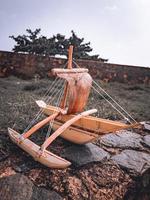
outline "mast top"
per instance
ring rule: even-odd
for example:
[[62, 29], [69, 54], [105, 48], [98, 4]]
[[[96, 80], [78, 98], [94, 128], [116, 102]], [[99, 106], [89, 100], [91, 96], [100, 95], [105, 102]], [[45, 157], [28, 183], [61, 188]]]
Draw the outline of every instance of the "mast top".
[[68, 60], [68, 69], [71, 69], [72, 67], [72, 61], [73, 49], [73, 45], [70, 45], [69, 47]]

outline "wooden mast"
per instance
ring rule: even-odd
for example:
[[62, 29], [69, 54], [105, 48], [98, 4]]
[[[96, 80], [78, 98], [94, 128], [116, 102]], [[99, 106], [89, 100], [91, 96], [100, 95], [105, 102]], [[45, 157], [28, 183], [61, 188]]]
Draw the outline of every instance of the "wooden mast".
[[[64, 89], [64, 95], [62, 99], [60, 107], [63, 109], [64, 109], [66, 104], [68, 91], [68, 82], [67, 82]], [[73, 49], [73, 45], [70, 45], [69, 48], [68, 59], [68, 63], [67, 67], [68, 69], [72, 69], [72, 61]]]
[[68, 69], [71, 69], [72, 67], [72, 59], [73, 49], [73, 45], [70, 45], [69, 48], [68, 61]]

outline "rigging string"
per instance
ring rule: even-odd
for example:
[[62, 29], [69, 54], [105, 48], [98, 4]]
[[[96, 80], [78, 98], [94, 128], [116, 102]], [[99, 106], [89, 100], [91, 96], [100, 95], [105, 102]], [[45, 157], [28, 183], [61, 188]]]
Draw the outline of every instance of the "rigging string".
[[[59, 79], [61, 80], [59, 77], [56, 77], [53, 83], [52, 83], [52, 85], [49, 87], [49, 89], [46, 91], [46, 93], [44, 94], [43, 99], [44, 101], [46, 101], [47, 96], [48, 97], [48, 95], [50, 94], [51, 90], [53, 87], [56, 87], [54, 85], [56, 85], [55, 83], [56, 83], [56, 82]], [[64, 67], [63, 67], [63, 70], [67, 65], [68, 62], [65, 63]], [[58, 84], [58, 83], [57, 84]], [[52, 96], [52, 95], [51, 96]]]
[[[59, 92], [59, 94], [56, 105], [56, 106], [58, 110], [58, 107], [60, 104], [64, 90], [65, 81], [64, 80], [63, 86]], [[45, 140], [46, 139], [50, 136], [50, 135], [54, 122], [54, 118], [52, 121], [50, 121], [48, 130], [46, 136]], [[54, 114], [55, 111], [54, 110], [52, 114]]]
[[[43, 108], [41, 108], [32, 120], [28, 125], [23, 132], [24, 133], [30, 129], [33, 124], [37, 121], [42, 114], [43, 112]], [[56, 84], [57, 82], [54, 84], [57, 85], [56, 88], [52, 88], [51, 93], [52, 91], [52, 95], [51, 95], [47, 98], [46, 103], [50, 103], [49, 102], [51, 98], [53, 94], [54, 96], [55, 91], [62, 85], [61, 80], [62, 79], [58, 80], [59, 84]]]
[[103, 99], [109, 103], [124, 119], [127, 119], [125, 115], [112, 104], [106, 97], [102, 94], [93, 86], [92, 87], [102, 98], [103, 96]]
[[56, 83], [59, 78], [57, 76], [52, 84], [45, 93], [42, 98], [43, 98], [44, 101], [50, 93], [52, 88], [54, 87]]
[[[123, 111], [124, 111], [124, 114], [125, 112], [127, 116], [131, 118], [129, 119], [132, 119], [135, 123], [136, 121], [124, 108], [111, 97], [105, 90], [96, 83], [97, 82], [93, 80], [94, 84], [98, 87], [98, 89], [102, 90], [113, 102], [114, 103]], [[93, 86], [91, 87], [102, 97], [117, 111], [124, 119], [129, 120], [123, 113], [116, 108], [116, 106], [115, 106], [102, 94]], [[73, 60], [74, 64], [79, 68], [81, 67]]]
[[[46, 103], [48, 104], [51, 98], [55, 93], [56, 96], [55, 92], [58, 88], [62, 86], [61, 80], [62, 81], [59, 77], [56, 77], [54, 81], [50, 87], [48, 89], [43, 96], [44, 100], [45, 98], [45, 103]], [[43, 113], [43, 109], [41, 108], [35, 116], [28, 125], [23, 132], [24, 133], [30, 129], [32, 125], [36, 122]], [[68, 62], [66, 62], [63, 68], [64, 68], [66, 67]], [[51, 93], [51, 94], [49, 97], [48, 95]]]
[[93, 80], [93, 81], [97, 87], [105, 93], [117, 106], [123, 111], [125, 112], [123, 113], [126, 113], [135, 123], [136, 121], [124, 108], [110, 96], [101, 86], [96, 83], [97, 82]]
[[54, 87], [54, 89], [52, 89], [50, 93], [51, 93], [51, 95], [46, 97], [45, 99], [45, 103], [47, 103], [51, 102], [51, 100], [54, 94], [55, 96], [57, 94], [57, 90], [59, 90], [59, 89], [62, 85], [62, 81], [60, 78], [58, 82], [57, 81], [57, 86]]

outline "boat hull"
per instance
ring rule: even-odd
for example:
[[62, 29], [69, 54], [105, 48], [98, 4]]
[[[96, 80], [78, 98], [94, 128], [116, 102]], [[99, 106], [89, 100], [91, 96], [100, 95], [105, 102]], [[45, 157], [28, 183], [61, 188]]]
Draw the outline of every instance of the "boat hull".
[[21, 148], [29, 154], [37, 161], [46, 166], [52, 168], [57, 168], [59, 169], [68, 167], [68, 166], [72, 164], [68, 161], [46, 150], [44, 151], [42, 155], [39, 156], [38, 151], [39, 153], [40, 148], [41, 147], [35, 144], [35, 143], [28, 139], [23, 140], [20, 144], [18, 141], [21, 135], [17, 132], [12, 129], [8, 128], [9, 135], [11, 140], [15, 143]]
[[[97, 134], [92, 133], [76, 128], [72, 126], [70, 126], [70, 127], [66, 129], [63, 133], [61, 133], [60, 137], [61, 137], [67, 140], [76, 144], [85, 144], [93, 141], [98, 137]], [[53, 129], [56, 130], [60, 127], [63, 123], [62, 123], [55, 121], [53, 125]]]
[[[106, 134], [118, 131], [122, 129], [126, 129], [131, 127], [131, 125], [129, 125], [116, 121], [109, 120], [95, 117], [91, 116], [85, 116], [87, 117], [83, 117], [77, 121], [63, 132], [60, 136], [67, 140], [77, 144], [85, 144], [89, 142], [91, 142], [105, 134]], [[58, 108], [54, 106], [47, 105], [42, 101], [38, 101], [36, 102], [41, 109], [43, 109], [43, 113], [46, 115], [51, 115], [56, 112], [58, 112]], [[76, 115], [61, 115], [57, 117], [54, 122], [53, 127], [54, 130], [58, 129], [61, 125], [75, 116]]]

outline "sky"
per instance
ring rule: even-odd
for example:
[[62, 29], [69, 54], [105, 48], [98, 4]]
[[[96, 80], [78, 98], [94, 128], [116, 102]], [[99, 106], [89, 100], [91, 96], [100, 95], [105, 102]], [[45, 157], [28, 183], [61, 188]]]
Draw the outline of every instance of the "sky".
[[37, 28], [41, 28], [41, 35], [50, 37], [54, 34], [60, 33], [68, 37], [71, 35], [71, 30], [74, 30], [79, 37], [83, 37], [85, 42], [91, 42], [91, 46], [93, 50], [92, 54], [99, 54], [101, 58], [109, 59], [110, 64], [111, 63], [142, 66], [149, 67], [150, 65], [150, 0], [12, 0], [0, 0], [0, 50], [11, 51], [15, 43], [9, 36], [14, 35], [25, 34], [25, 30], [29, 28], [34, 31]]

